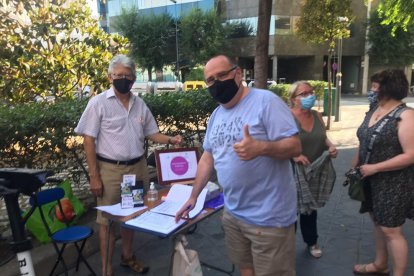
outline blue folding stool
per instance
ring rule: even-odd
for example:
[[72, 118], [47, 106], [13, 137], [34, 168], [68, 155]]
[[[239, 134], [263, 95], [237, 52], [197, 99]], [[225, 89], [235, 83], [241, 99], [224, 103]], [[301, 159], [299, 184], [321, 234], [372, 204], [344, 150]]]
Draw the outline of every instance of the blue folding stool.
[[[68, 268], [62, 256], [67, 245], [73, 243], [78, 253], [76, 265], [76, 271], [78, 271], [80, 261], [84, 262], [91, 273], [91, 275], [96, 275], [95, 273], [82, 254], [82, 253], [86, 240], [93, 235], [93, 229], [86, 226], [70, 226], [64, 216], [62, 207], [60, 201], [64, 196], [64, 190], [61, 188], [53, 188], [45, 190], [36, 193], [31, 196], [29, 201], [32, 206], [39, 209], [40, 215], [47, 232], [51, 239], [58, 256], [52, 270], [49, 275], [52, 275], [60, 262], [61, 262], [65, 270], [65, 275], [68, 275]], [[42, 209], [42, 205], [55, 201], [56, 201], [63, 216], [67, 227], [52, 233], [45, 219], [45, 215]], [[60, 250], [58, 244], [60, 244]]]

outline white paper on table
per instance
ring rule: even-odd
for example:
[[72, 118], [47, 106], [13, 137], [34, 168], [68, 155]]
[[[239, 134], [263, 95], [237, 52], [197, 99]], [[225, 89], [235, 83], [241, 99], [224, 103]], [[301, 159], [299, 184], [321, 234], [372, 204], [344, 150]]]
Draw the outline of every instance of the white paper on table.
[[[161, 204], [154, 208], [149, 211], [153, 212], [173, 216], [177, 215], [176, 214], [190, 197], [192, 190], [192, 186], [181, 184], [174, 184], [170, 189], [165, 199]], [[193, 210], [190, 211], [189, 216], [190, 219], [198, 215], [203, 209], [205, 200], [208, 191], [205, 187], [199, 195], [197, 199], [196, 205]]]
[[145, 229], [159, 233], [168, 234], [178, 228], [187, 221], [181, 219], [176, 223], [174, 217], [148, 211], [139, 216], [130, 220], [124, 223], [132, 226]]
[[149, 208], [146, 206], [144, 206], [132, 208], [121, 208], [121, 204], [119, 203], [116, 204], [107, 206], [100, 206], [94, 207], [97, 209], [105, 212], [115, 216], [128, 216], [138, 211], [143, 210]]

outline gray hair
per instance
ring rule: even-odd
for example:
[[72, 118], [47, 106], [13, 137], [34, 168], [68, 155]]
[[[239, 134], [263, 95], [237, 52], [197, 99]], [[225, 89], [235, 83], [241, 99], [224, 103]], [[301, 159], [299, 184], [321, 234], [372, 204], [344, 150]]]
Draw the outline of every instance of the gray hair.
[[110, 62], [108, 69], [108, 74], [111, 74], [116, 66], [121, 65], [127, 68], [129, 68], [135, 79], [136, 77], [136, 66], [134, 62], [131, 58], [127, 56], [122, 54], [117, 54], [119, 55], [114, 56]]
[[297, 81], [290, 85], [288, 93], [289, 93], [290, 104], [292, 104], [292, 99], [293, 99], [295, 94], [297, 91], [298, 87], [302, 85], [306, 85], [312, 88], [313, 90], [313, 86], [307, 81], [301, 80], [302, 81]]
[[312, 88], [313, 90], [313, 86], [307, 81], [301, 80], [302, 81], [297, 81], [292, 84], [291, 85], [288, 92], [289, 92], [289, 97], [290, 99], [293, 98], [294, 94], [296, 93], [299, 86], [302, 85], [306, 85]]

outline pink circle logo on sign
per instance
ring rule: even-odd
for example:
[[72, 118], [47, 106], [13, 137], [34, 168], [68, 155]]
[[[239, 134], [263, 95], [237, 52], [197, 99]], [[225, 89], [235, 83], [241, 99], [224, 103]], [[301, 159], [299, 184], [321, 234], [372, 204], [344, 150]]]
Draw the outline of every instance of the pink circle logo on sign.
[[170, 165], [172, 172], [173, 172], [177, 175], [183, 175], [187, 172], [189, 168], [189, 164], [187, 160], [184, 158], [180, 156], [176, 157], [174, 157], [171, 162]]

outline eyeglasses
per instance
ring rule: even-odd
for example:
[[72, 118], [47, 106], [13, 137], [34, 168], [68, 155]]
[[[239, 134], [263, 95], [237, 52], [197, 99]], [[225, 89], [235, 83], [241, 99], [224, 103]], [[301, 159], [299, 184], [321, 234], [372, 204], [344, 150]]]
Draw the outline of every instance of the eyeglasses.
[[236, 69], [238, 67], [236, 66], [235, 66], [230, 69], [231, 70], [220, 72], [214, 77], [215, 76], [212, 76], [206, 79], [205, 80], [206, 85], [210, 87], [210, 86], [214, 85], [215, 81], [217, 80], [222, 81], [226, 79], [230, 72]]
[[304, 91], [294, 96], [295, 98], [298, 97], [306, 97], [310, 95], [312, 95], [315, 93], [312, 91]]
[[133, 80], [134, 78], [135, 77], [131, 74], [119, 74], [111, 73], [112, 78], [115, 79], [122, 79], [126, 78], [130, 80]]

